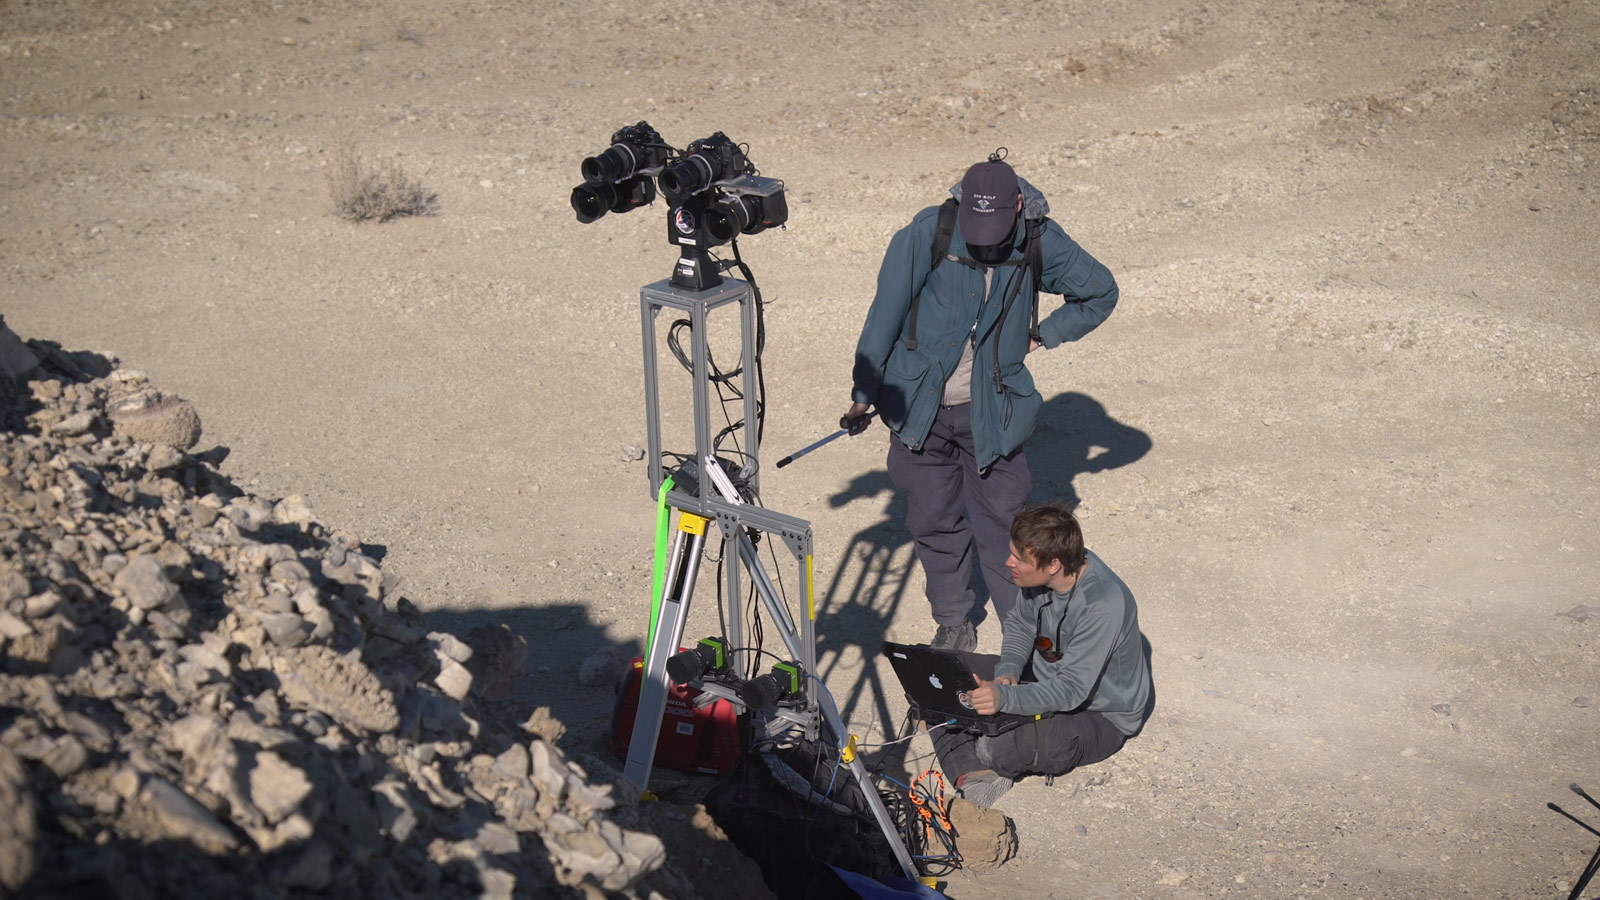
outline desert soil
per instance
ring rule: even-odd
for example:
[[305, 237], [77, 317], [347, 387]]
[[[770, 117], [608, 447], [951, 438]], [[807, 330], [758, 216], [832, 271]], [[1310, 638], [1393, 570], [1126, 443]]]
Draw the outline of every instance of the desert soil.
[[[720, 129], [788, 187], [789, 227], [740, 241], [766, 299], [766, 461], [830, 433], [847, 403], [853, 347], [887, 238], [995, 147], [1050, 198], [1054, 217], [1118, 276], [1123, 298], [1111, 320], [1082, 341], [1030, 359], [1048, 406], [1030, 443], [1039, 499], [1077, 501], [1090, 545], [1133, 586], [1153, 653], [1159, 707], [1145, 731], [1114, 759], [1046, 784], [1027, 779], [1000, 802], [1020, 833], [1020, 856], [995, 872], [949, 876], [950, 897], [1560, 897], [1570, 890], [1597, 840], [1545, 804], [1600, 818], [1567, 784], [1600, 788], [1599, 268], [1600, 6], [1576, 0], [1190, 2], [974, 4], [753, 1], [735, 6], [629, 3], [0, 2], [0, 313], [18, 335], [112, 353], [200, 410], [207, 445], [231, 448], [224, 471], [267, 496], [306, 495], [323, 521], [358, 533], [444, 631], [505, 620], [533, 645], [520, 693], [568, 723], [564, 749], [602, 764], [612, 685], [580, 665], [638, 653], [646, 627], [653, 533], [646, 467], [624, 448], [646, 443], [638, 289], [670, 274], [663, 206], [580, 226], [567, 204], [579, 167], [620, 126], [646, 119], [678, 147]], [[863, 741], [895, 729], [904, 702], [874, 652], [881, 639], [926, 640], [932, 628], [884, 458], [889, 435], [880, 427], [763, 475], [764, 504], [813, 524], [822, 676]], [[440, 197], [438, 215], [358, 226], [334, 217], [324, 176], [340, 145], [398, 164]], [[687, 419], [686, 375], [667, 369], [669, 430]], [[703, 580], [691, 633], [714, 628], [711, 578]], [[993, 619], [980, 626], [983, 650], [999, 646]]]

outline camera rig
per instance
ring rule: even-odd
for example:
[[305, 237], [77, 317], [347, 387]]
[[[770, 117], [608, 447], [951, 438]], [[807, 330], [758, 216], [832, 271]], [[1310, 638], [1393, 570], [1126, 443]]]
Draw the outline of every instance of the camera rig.
[[[719, 131], [678, 151], [644, 121], [615, 131], [610, 147], [580, 164], [584, 182], [572, 190], [571, 204], [582, 224], [651, 204], [659, 194], [668, 200], [668, 239], [681, 252], [670, 278], [640, 288], [650, 495], [658, 502], [656, 571], [639, 697], [623, 776], [646, 796], [670, 684], [691, 684], [752, 714], [769, 736], [798, 731], [806, 740], [837, 739], [838, 764], [859, 782], [865, 802], [907, 879], [919, 873], [847, 729], [818, 673], [811, 523], [761, 506], [759, 456], [766, 397], [761, 362], [765, 333], [760, 292], [738, 252], [737, 237], [785, 224], [788, 214], [783, 182], [759, 175], [743, 146]], [[668, 311], [681, 315], [665, 333], [666, 346], [692, 377], [693, 454], [663, 453], [657, 317]], [[722, 633], [681, 649], [700, 566], [712, 543], [720, 543], [717, 612]], [[727, 372], [715, 365], [709, 345], [708, 316], [723, 309], [738, 310], [740, 363]], [[758, 541], [778, 567], [780, 550], [787, 550], [798, 596], [791, 599], [763, 562]], [[782, 640], [781, 655], [761, 648], [762, 633], [769, 628]], [[739, 601], [748, 596], [747, 607], [723, 617], [722, 598]], [[708, 251], [730, 243], [734, 260], [720, 263]], [[719, 446], [730, 437], [738, 448], [725, 457]], [[740, 401], [743, 416], [734, 422], [728, 406]], [[760, 653], [778, 659], [761, 672]], [[714, 412], [720, 412], [728, 425], [714, 430]], [[721, 277], [736, 266], [744, 279]], [[676, 509], [677, 527], [667, 527]]]
[[708, 255], [711, 248], [736, 241], [739, 234], [751, 235], [785, 224], [789, 215], [782, 181], [761, 176], [749, 158], [747, 148], [718, 131], [679, 150], [670, 145], [645, 121], [615, 131], [609, 148], [582, 161], [580, 168], [585, 182], [572, 189], [571, 204], [581, 224], [595, 222], [609, 212], [624, 213], [652, 204], [659, 194], [668, 201], [668, 241], [681, 250], [669, 282], [672, 286], [692, 291], [706, 291], [722, 284], [721, 266]]

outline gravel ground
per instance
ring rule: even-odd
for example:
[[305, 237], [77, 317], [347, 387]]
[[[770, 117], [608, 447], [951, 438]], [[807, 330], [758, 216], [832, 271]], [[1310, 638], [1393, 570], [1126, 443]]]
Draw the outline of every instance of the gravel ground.
[[[116, 354], [194, 404], [231, 477], [267, 497], [304, 495], [321, 519], [378, 548], [436, 629], [456, 633], [503, 620], [531, 643], [521, 698], [550, 706], [567, 725], [563, 750], [601, 765], [611, 685], [578, 676], [585, 662], [638, 653], [645, 630], [653, 523], [645, 467], [623, 448], [644, 443], [638, 288], [671, 272], [659, 208], [579, 226], [566, 203], [579, 167], [619, 126], [647, 119], [677, 146], [722, 129], [789, 188], [790, 225], [740, 243], [768, 301], [766, 459], [828, 434], [847, 403], [853, 345], [887, 238], [997, 145], [1050, 198], [1054, 217], [1119, 277], [1122, 304], [1090, 337], [1030, 361], [1048, 405], [1030, 446], [1041, 498], [1078, 500], [1089, 543], [1134, 588], [1153, 649], [1159, 708], [1145, 732], [1112, 760], [1046, 785], [1024, 780], [1001, 801], [1020, 834], [1019, 857], [993, 873], [952, 875], [950, 897], [1561, 897], [1569, 891], [1596, 841], [1544, 805], [1587, 808], [1566, 785], [1596, 783], [1600, 546], [1596, 411], [1600, 356], [1596, 254], [1600, 10], [1585, 2], [1352, 2], [919, 4], [754, 1], [730, 10], [641, 3], [443, 4], [11, 3], [0, 7], [0, 313], [18, 334]], [[765, 505], [811, 521], [815, 533], [822, 676], [864, 741], [895, 727], [902, 701], [872, 653], [881, 639], [925, 640], [931, 629], [877, 428], [765, 477]], [[354, 226], [333, 216], [325, 176], [341, 145], [399, 164], [440, 198], [433, 217]], [[691, 631], [711, 628], [711, 596], [699, 598]]]

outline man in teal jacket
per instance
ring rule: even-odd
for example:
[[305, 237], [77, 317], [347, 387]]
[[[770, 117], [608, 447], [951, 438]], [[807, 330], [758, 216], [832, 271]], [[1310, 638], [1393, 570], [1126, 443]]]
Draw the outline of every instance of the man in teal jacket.
[[[925, 590], [937, 628], [932, 646], [967, 651], [976, 648], [975, 598], [970, 589], [973, 542], [997, 616], [1002, 621], [1015, 600], [1015, 588], [1005, 567], [1009, 524], [1032, 490], [1031, 472], [1021, 447], [1043, 402], [1023, 361], [1027, 353], [1083, 337], [1110, 316], [1119, 292], [1112, 274], [1049, 218], [1046, 199], [996, 155], [972, 167], [951, 193], [960, 204], [945, 256], [935, 265], [932, 252], [941, 222], [940, 207], [926, 208], [892, 238], [881, 266], [876, 293], [857, 343], [852, 405], [843, 418], [853, 434], [866, 429], [872, 407], [899, 439], [891, 441], [886, 468], [908, 502], [907, 522], [925, 577]], [[1065, 302], [1032, 328], [1035, 264], [1043, 292], [1063, 295]], [[1028, 235], [1039, 243], [1029, 254]]]
[[966, 695], [974, 711], [987, 716], [1002, 712], [1036, 717], [996, 736], [940, 731], [933, 736], [943, 770], [964, 797], [987, 809], [1020, 775], [1031, 774], [1054, 776], [1109, 757], [1141, 730], [1155, 706], [1149, 647], [1140, 630], [1136, 602], [1126, 585], [1099, 557], [1085, 549], [1081, 530], [1071, 512], [1057, 505], [1023, 510], [1012, 523], [1009, 562], [1020, 598], [1004, 622], [1000, 657], [964, 654], [979, 681]]

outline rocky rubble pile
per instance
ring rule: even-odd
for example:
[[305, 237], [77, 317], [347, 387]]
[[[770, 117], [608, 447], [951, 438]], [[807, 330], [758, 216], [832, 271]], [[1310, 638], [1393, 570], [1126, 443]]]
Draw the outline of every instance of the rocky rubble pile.
[[519, 672], [525, 645], [504, 630], [481, 629], [464, 639], [427, 630], [423, 618], [355, 537], [320, 524], [297, 496], [271, 501], [237, 488], [217, 469], [224, 451], [193, 453], [200, 423], [192, 408], [103, 357], [20, 340], [0, 325], [0, 888], [27, 896], [380, 896], [697, 897], [694, 881], [669, 861], [661, 838], [618, 823], [641, 818], [555, 748], [561, 726], [541, 708], [519, 727], [490, 724], [505, 672]]

